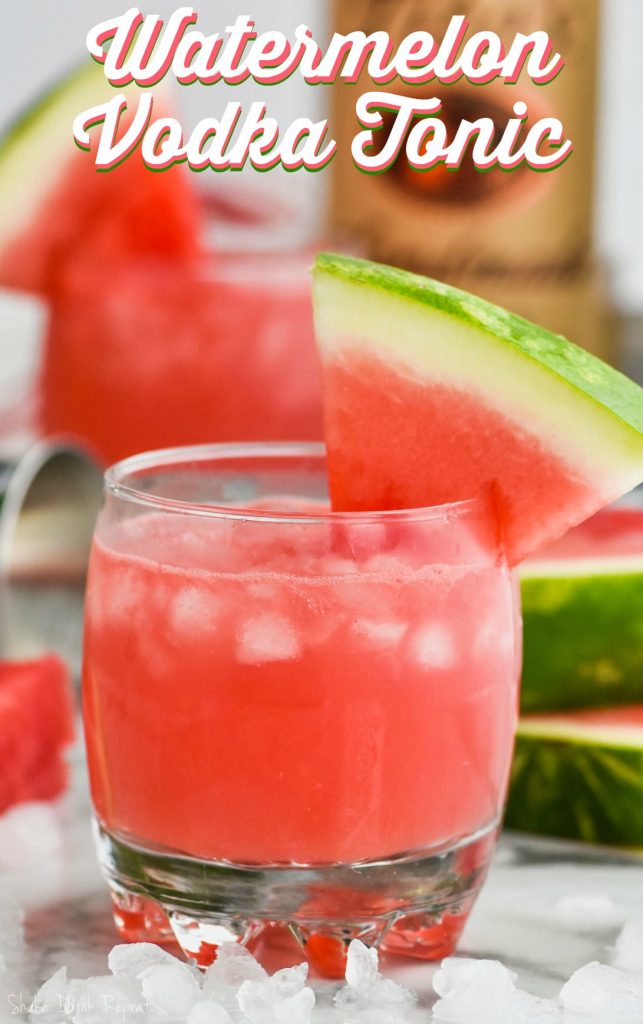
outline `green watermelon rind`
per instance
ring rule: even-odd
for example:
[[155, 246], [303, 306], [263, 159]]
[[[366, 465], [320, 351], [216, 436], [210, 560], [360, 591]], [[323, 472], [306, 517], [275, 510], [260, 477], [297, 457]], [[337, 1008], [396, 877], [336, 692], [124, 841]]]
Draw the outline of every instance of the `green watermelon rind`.
[[643, 848], [643, 728], [588, 727], [523, 720], [518, 731], [505, 818], [505, 828], [628, 848]]
[[[512, 565], [637, 486], [643, 479], [643, 390], [617, 371], [566, 340], [467, 293], [398, 269], [348, 257], [320, 254], [313, 273], [313, 304], [317, 342], [325, 381], [333, 381], [335, 370], [349, 378], [354, 371], [372, 374], [375, 386], [392, 389], [384, 398], [395, 411], [395, 389], [410, 380], [417, 394], [449, 395], [449, 407], [460, 396], [465, 427], [471, 415], [491, 435], [496, 425], [499, 432], [515, 437], [506, 460], [518, 482], [503, 479], [503, 458], [497, 451], [486, 467], [482, 440], [470, 480], [456, 445], [457, 428], [450, 456], [454, 468], [444, 486], [433, 480], [434, 490], [452, 497], [470, 496], [470, 487], [495, 483], [497, 500], [504, 503], [504, 542]], [[389, 500], [396, 488], [395, 502], [405, 502], [405, 488], [417, 504], [421, 488], [405, 479], [406, 452], [394, 457], [394, 437], [388, 441], [382, 470], [379, 455], [360, 434], [369, 430], [367, 423], [351, 425], [351, 439], [333, 435], [338, 422], [350, 416], [350, 395], [346, 391], [326, 394], [327, 442], [333, 499], [346, 509]], [[408, 454], [430, 465], [430, 427], [424, 450]], [[531, 477], [528, 470], [531, 452], [542, 469]], [[550, 465], [553, 491], [546, 482], [548, 461]], [[374, 493], [369, 493], [368, 479], [372, 477]], [[404, 417], [399, 407], [392, 417]]]
[[73, 120], [78, 114], [109, 97], [110, 88], [97, 64], [91, 63], [75, 69], [52, 86], [24, 112], [17, 116], [0, 139], [0, 249], [29, 221], [32, 214], [64, 173], [64, 164], [60, 161], [67, 154], [71, 156], [75, 150], [72, 133]]
[[[74, 119], [84, 111], [107, 101], [119, 94], [133, 101], [139, 91], [134, 85], [117, 89], [109, 84], [101, 67], [92, 60], [74, 68], [49, 87], [37, 100], [15, 117], [0, 139], [0, 251], [30, 220], [44, 198], [50, 194], [65, 173], [65, 162], [77, 153], [72, 131]], [[167, 86], [163, 83], [155, 93], [156, 98], [167, 96]]]
[[598, 562], [592, 574], [580, 575], [574, 563], [560, 562], [557, 575], [550, 571], [538, 576], [539, 567], [536, 563], [523, 567], [521, 586], [524, 629], [524, 643], [521, 706], [523, 713], [531, 713], [615, 706], [643, 702], [643, 566], [633, 559], [631, 572], [609, 572], [609, 560], [604, 567]]
[[322, 253], [317, 256], [315, 269], [319, 274], [334, 277], [350, 284], [386, 292], [396, 298], [433, 309], [510, 346], [522, 356], [544, 367], [582, 395], [609, 409], [635, 435], [643, 469], [643, 402], [641, 388], [615, 369], [603, 363], [584, 349], [554, 333], [487, 301], [448, 285], [401, 269], [331, 253]]
[[50, 120], [51, 114], [59, 108], [62, 102], [66, 103], [69, 96], [86, 93], [88, 86], [97, 81], [99, 76], [95, 65], [84, 65], [74, 68], [64, 75], [35, 102], [31, 104], [16, 115], [6, 129], [0, 141], [0, 157], [6, 150], [11, 148], [44, 122]]

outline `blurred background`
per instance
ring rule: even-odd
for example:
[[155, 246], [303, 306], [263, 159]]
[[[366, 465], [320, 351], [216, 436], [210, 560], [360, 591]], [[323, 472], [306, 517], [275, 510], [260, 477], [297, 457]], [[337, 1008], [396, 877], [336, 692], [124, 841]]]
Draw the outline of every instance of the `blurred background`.
[[[593, 54], [582, 54], [579, 61], [596, 80], [598, 94], [596, 122], [588, 127], [597, 128], [596, 237], [597, 249], [610, 260], [612, 289], [622, 308], [634, 313], [643, 311], [643, 199], [639, 185], [643, 148], [640, 133], [631, 130], [639, 121], [643, 92], [643, 82], [639, 73], [639, 47], [643, 32], [643, 8], [637, 0], [604, 0], [600, 21], [597, 65], [593, 67]], [[5, 129], [13, 118], [45, 92], [52, 81], [86, 58], [85, 33], [98, 21], [122, 12], [128, 6], [108, 0], [64, 0], [45, 9], [37, 0], [26, 0], [7, 11], [0, 69], [0, 125]], [[335, 16], [329, 0], [269, 0], [252, 12], [260, 29], [275, 28], [288, 32], [301, 22], [310, 25], [316, 37], [323, 38], [329, 34]], [[276, 116], [286, 121], [299, 114], [321, 117], [329, 102], [329, 89], [309, 89], [295, 76], [280, 86], [263, 92]], [[301, 174], [286, 177], [275, 174], [254, 184], [289, 196], [296, 192], [305, 216], [310, 216], [311, 231], [324, 213], [320, 205], [312, 211], [306, 197], [326, 190], [327, 182], [318, 175]], [[251, 6], [232, 0], [222, 0], [201, 10], [205, 31], [220, 29], [241, 13], [247, 13]], [[223, 86], [214, 91], [196, 86], [185, 91], [182, 98], [205, 116], [222, 105]], [[439, 0], [402, 1], [396, 6], [408, 8], [414, 25], [432, 25], [434, 11], [445, 5]], [[542, 22], [548, 6], [579, 18], [595, 5], [567, 0], [557, 4], [538, 1], [528, 5]], [[262, 90], [252, 82], [235, 88], [234, 95], [245, 101], [261, 98]], [[160, 0], [151, 6], [141, 3], [141, 10], [168, 14], [177, 6], [170, 0]], [[336, 0], [337, 8], [354, 7], [358, 15], [376, 4], [342, 4]], [[492, 3], [479, 4], [483, 23]], [[591, 98], [586, 96], [587, 112], [591, 116]], [[503, 5], [519, 9], [520, 4]]]

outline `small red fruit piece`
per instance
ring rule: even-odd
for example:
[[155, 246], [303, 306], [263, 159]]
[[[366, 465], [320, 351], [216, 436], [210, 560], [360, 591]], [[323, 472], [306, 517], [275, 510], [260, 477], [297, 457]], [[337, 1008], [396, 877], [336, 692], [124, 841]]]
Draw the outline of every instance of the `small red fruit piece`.
[[74, 701], [68, 673], [64, 663], [53, 654], [26, 662], [0, 662], [0, 813], [21, 802], [53, 799], [65, 790], [68, 780], [68, 767], [64, 758], [64, 751], [74, 738]]
[[307, 940], [305, 949], [307, 958], [311, 966], [321, 977], [329, 979], [342, 979], [345, 973], [346, 963], [346, 947], [341, 938], [321, 932], [312, 932]]

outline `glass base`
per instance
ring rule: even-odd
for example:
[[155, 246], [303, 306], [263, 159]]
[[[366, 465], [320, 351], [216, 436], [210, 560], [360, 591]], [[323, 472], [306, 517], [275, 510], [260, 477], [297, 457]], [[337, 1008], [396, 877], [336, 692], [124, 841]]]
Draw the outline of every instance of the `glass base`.
[[96, 823], [96, 840], [101, 868], [111, 888], [115, 922], [122, 937], [128, 941], [151, 941], [170, 947], [177, 943], [186, 956], [205, 969], [215, 958], [220, 942], [234, 940], [244, 943], [270, 968], [299, 961], [303, 952], [314, 971], [325, 977], [342, 977], [348, 943], [356, 937], [386, 953], [432, 960], [451, 954], [488, 870], [499, 825], [495, 823], [458, 843], [382, 861], [312, 867], [261, 867], [200, 860], [168, 851], [148, 849], [115, 835]]

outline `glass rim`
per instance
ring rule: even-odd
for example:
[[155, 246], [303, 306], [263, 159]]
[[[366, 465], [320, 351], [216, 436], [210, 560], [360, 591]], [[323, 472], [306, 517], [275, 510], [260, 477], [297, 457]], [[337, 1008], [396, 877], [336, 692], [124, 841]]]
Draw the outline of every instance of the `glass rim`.
[[480, 497], [415, 508], [366, 511], [337, 511], [313, 512], [246, 508], [186, 501], [167, 497], [153, 491], [137, 487], [128, 481], [133, 474], [147, 470], [176, 468], [197, 462], [225, 461], [236, 459], [281, 459], [288, 461], [305, 458], [325, 460], [326, 449], [323, 442], [289, 442], [229, 442], [172, 447], [147, 451], [123, 459], [108, 467], [104, 473], [104, 488], [111, 496], [139, 505], [165, 512], [219, 519], [250, 520], [277, 523], [321, 524], [342, 522], [369, 523], [392, 520], [459, 519], [467, 515], [483, 513], [490, 514], [488, 503]]
[[[123, 259], [115, 270], [118, 275], [141, 275], [155, 282], [159, 277], [163, 285], [167, 279], [220, 283], [247, 281], [246, 272], [250, 270], [261, 275], [261, 281], [271, 281], [279, 277], [285, 288], [299, 287], [304, 279], [308, 279], [313, 267], [316, 250], [314, 246], [308, 245], [294, 249], [277, 247], [264, 249], [250, 248], [216, 248], [205, 247], [191, 256], [179, 266], [173, 257], [151, 254], [142, 254]], [[104, 267], [101, 261], [88, 259], [72, 259], [65, 275], [65, 282], [73, 284], [95, 278]], [[295, 276], [294, 282], [289, 280], [294, 272]]]

